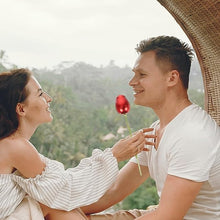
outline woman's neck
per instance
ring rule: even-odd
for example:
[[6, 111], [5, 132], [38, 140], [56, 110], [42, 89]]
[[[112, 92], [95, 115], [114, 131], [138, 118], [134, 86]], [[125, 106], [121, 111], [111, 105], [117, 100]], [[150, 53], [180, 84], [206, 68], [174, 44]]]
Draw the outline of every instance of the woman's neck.
[[13, 136], [15, 137], [19, 137], [24, 138], [28, 140], [30, 140], [30, 139], [34, 133], [36, 129], [37, 128], [31, 128], [28, 126], [24, 128], [25, 127], [19, 126], [16, 132], [15, 132]]

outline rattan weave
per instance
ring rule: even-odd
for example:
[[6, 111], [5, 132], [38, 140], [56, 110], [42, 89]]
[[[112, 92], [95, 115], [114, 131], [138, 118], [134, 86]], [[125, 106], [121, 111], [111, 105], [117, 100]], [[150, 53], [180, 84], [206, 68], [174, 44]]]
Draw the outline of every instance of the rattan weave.
[[188, 37], [191, 42], [194, 49], [197, 55], [200, 65], [203, 77], [205, 93], [205, 108], [212, 117], [217, 121], [218, 125], [220, 125], [220, 0], [158, 0], [168, 11], [172, 15]]

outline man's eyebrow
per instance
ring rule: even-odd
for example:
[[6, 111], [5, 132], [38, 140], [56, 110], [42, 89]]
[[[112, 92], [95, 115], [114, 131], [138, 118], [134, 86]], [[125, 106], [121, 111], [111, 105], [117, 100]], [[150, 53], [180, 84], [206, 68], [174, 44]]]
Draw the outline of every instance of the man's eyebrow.
[[133, 72], [137, 72], [148, 73], [148, 72], [140, 68], [133, 68], [132, 70]]

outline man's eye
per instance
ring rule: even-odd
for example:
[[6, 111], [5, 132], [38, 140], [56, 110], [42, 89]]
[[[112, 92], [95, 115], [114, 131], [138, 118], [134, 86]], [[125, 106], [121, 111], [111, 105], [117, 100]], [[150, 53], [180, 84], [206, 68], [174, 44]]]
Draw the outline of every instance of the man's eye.
[[43, 95], [43, 92], [42, 92], [38, 95], [41, 96]]

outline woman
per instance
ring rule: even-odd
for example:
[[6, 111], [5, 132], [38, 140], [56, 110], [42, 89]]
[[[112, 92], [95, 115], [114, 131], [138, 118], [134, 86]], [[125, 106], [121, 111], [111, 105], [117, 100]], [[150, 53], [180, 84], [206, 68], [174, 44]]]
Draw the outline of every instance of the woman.
[[[62, 164], [56, 161], [51, 160], [39, 154], [35, 148], [29, 141], [36, 129], [40, 124], [52, 121], [52, 117], [49, 104], [53, 99], [42, 90], [41, 86], [28, 69], [18, 69], [8, 72], [0, 73], [0, 180], [0, 219], [14, 219], [14, 215], [17, 219], [45, 219], [86, 219], [86, 217], [78, 208], [82, 206], [90, 204], [98, 200], [110, 186], [116, 178], [118, 171], [118, 167], [117, 162], [127, 159], [131, 157], [144, 149], [145, 139], [143, 132], [138, 132], [130, 138], [118, 141], [112, 148], [108, 148], [103, 152], [99, 149], [94, 150], [91, 157], [83, 159], [77, 167], [65, 170]], [[149, 131], [149, 128], [143, 131]], [[24, 217], [27, 210], [26, 218]], [[61, 209], [66, 211], [56, 210]]]

